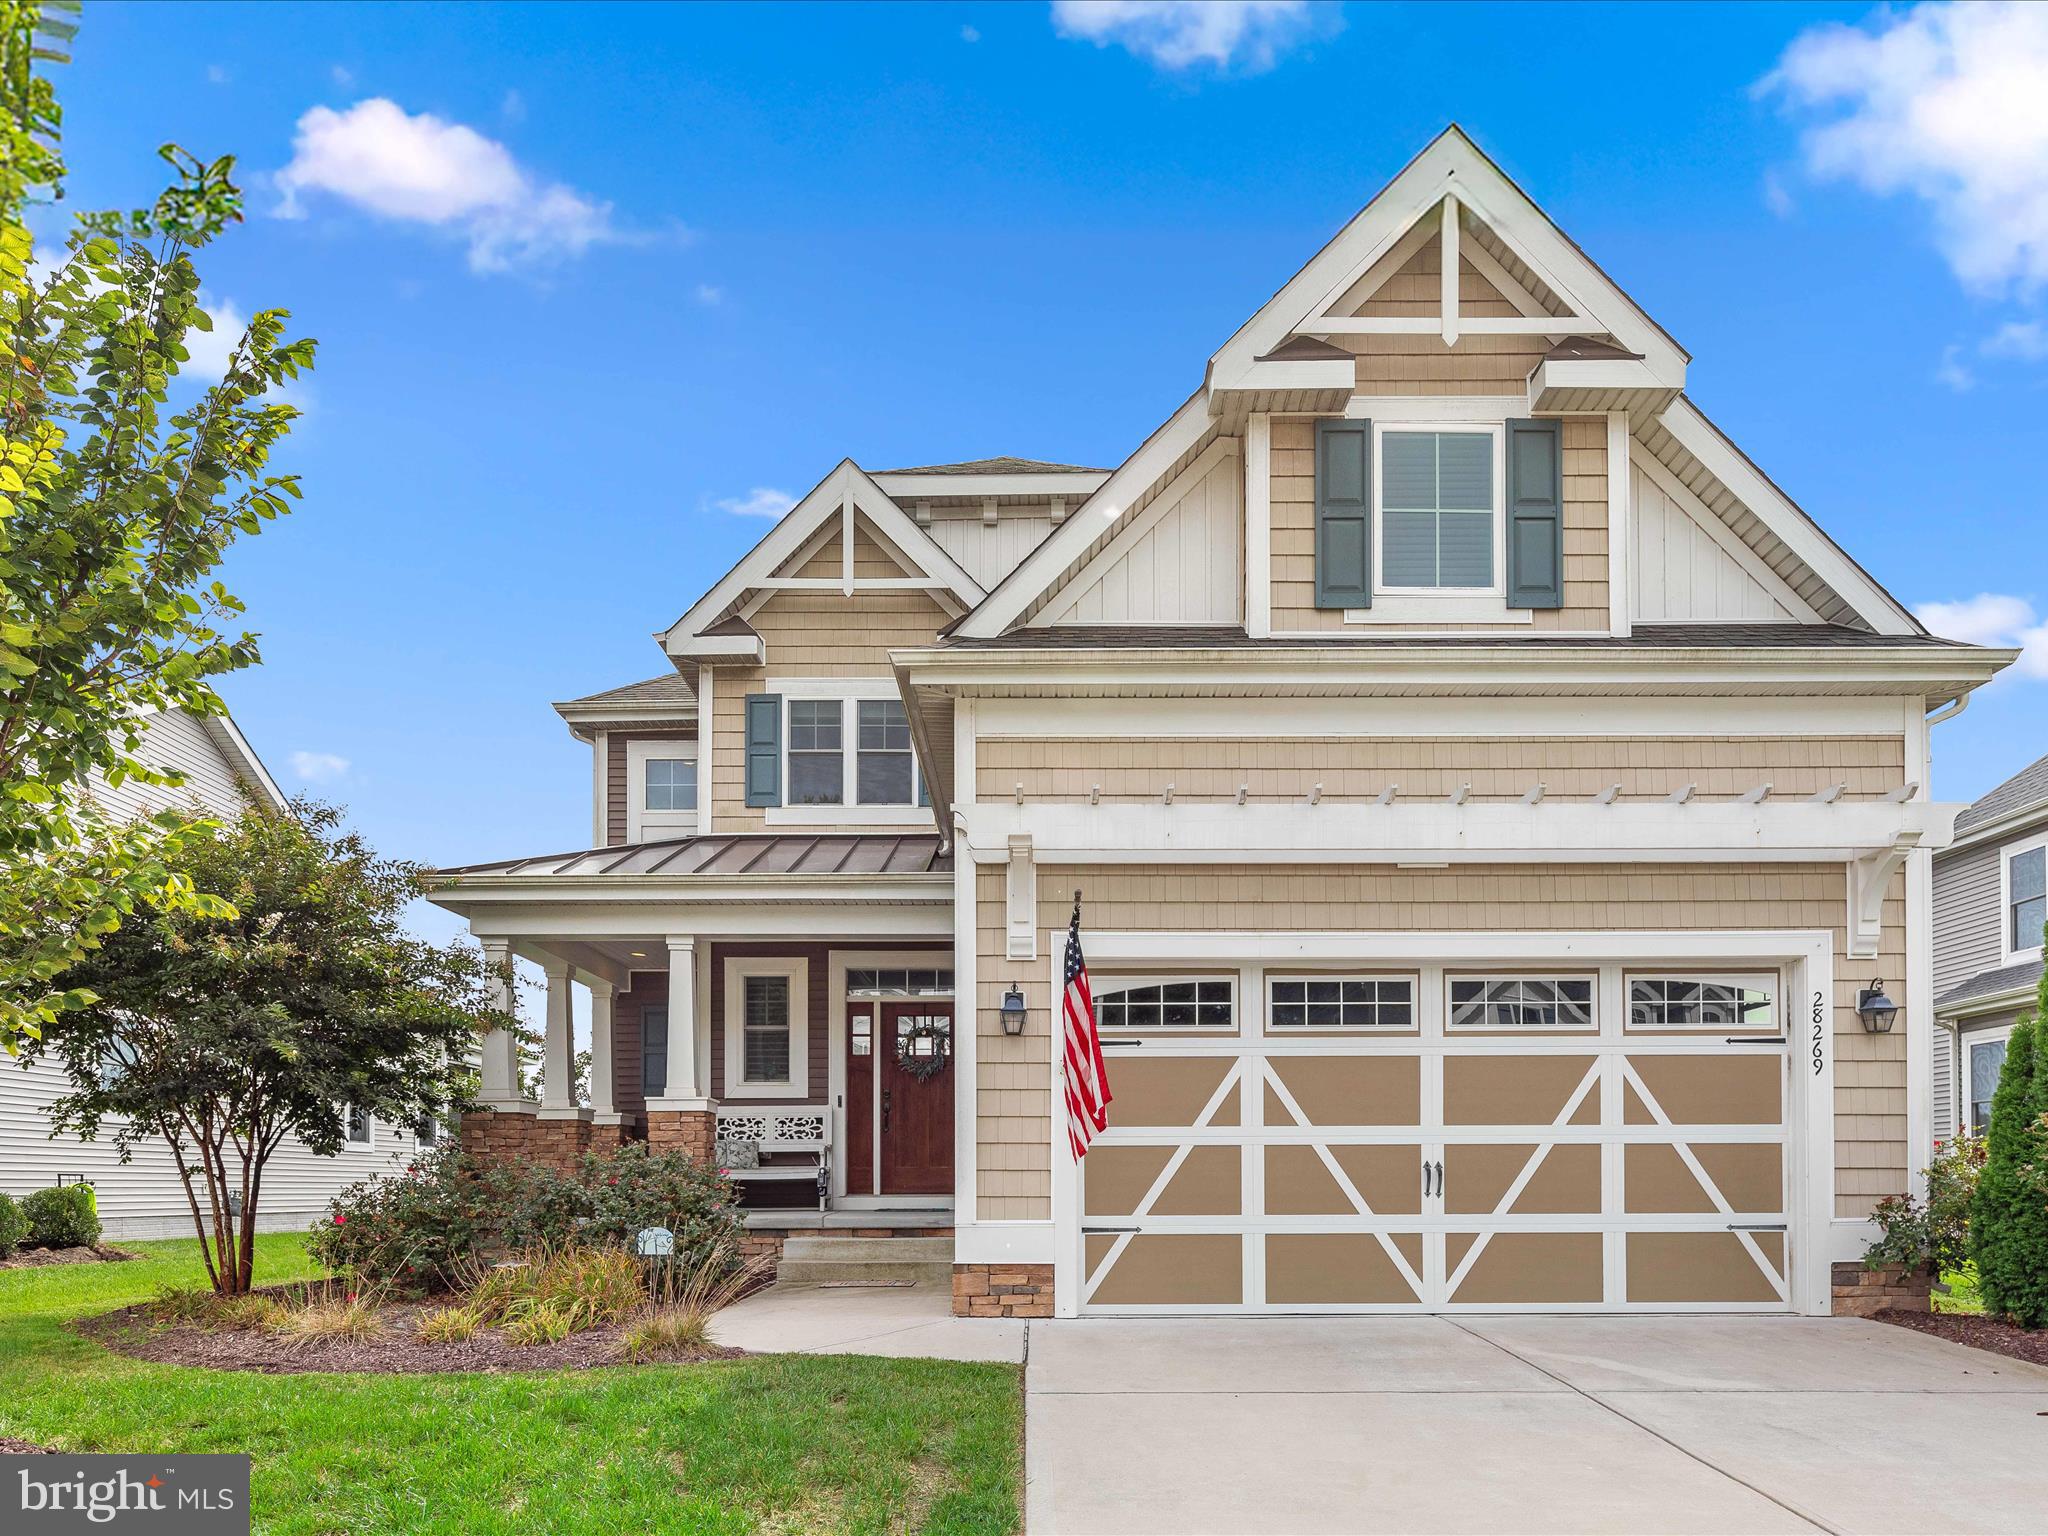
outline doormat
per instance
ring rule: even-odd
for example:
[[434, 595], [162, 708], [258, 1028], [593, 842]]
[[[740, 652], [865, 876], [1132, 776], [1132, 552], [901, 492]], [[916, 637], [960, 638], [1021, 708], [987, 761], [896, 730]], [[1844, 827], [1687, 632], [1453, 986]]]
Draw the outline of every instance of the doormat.
[[906, 1288], [914, 1286], [916, 1282], [910, 1280], [892, 1279], [883, 1280], [840, 1280], [820, 1282], [819, 1288]]

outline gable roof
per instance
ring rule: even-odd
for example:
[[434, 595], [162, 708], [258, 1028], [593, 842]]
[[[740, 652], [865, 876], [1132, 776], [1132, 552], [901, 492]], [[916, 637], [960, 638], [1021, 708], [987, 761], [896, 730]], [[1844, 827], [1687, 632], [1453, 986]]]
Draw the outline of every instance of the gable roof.
[[666, 630], [656, 634], [670, 655], [689, 656], [702, 649], [694, 643], [706, 636], [730, 637], [720, 621], [730, 621], [733, 607], [752, 589], [780, 580], [775, 574], [836, 516], [850, 535], [856, 514], [867, 521], [907, 563], [929, 581], [935, 593], [950, 597], [959, 608], [972, 609], [986, 594], [971, 576], [875, 483], [874, 479], [850, 459], [844, 459], [788, 512], [711, 589]]
[[1081, 473], [1086, 474], [1108, 473], [1101, 468], [1006, 456], [944, 464], [895, 468], [872, 471], [877, 475], [1049, 474]]
[[689, 678], [673, 670], [663, 675], [554, 704], [554, 709], [574, 730], [580, 726], [614, 720], [657, 721], [693, 721], [697, 715], [697, 694]]
[[[1330, 312], [1378, 264], [1416, 246], [1434, 212], [1445, 244], [1472, 219], [1463, 238], [1510, 287], [1519, 317], [1472, 318], [1465, 331], [1551, 336], [1545, 365], [1623, 371], [1660, 416], [1636, 429], [1663, 443], [1659, 458], [1680, 454], [1722, 495], [1714, 510], [1792, 585], [1822, 619], [1894, 635], [1924, 634], [1917, 620], [1681, 395], [1690, 355], [1453, 123], [1428, 145], [1210, 357], [1202, 386], [978, 605], [951, 629], [962, 636], [994, 636], [1012, 630], [1098, 547], [1121, 519], [1215, 429], [1223, 398], [1246, 399], [1252, 390], [1297, 391], [1297, 403], [1253, 408], [1301, 410], [1300, 392], [1314, 393], [1325, 381], [1348, 398], [1353, 354], [1326, 339], [1347, 320]], [[1447, 298], [1445, 340], [1453, 307]]]

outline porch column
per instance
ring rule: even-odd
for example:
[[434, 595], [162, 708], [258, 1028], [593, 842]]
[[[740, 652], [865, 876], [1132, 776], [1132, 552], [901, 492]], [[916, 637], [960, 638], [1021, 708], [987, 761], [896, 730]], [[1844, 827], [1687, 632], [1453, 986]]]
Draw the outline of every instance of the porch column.
[[[482, 1039], [479, 1101], [484, 1108], [495, 1110], [516, 1110], [530, 1107], [519, 1091], [515, 1037], [508, 1030], [492, 1029]], [[511, 972], [510, 940], [505, 939], [484, 939], [479, 942], [486, 963], [501, 975], [493, 984], [493, 1000], [500, 1009], [509, 1014], [516, 1013], [516, 994]]]
[[[697, 1101], [703, 1097], [697, 1071], [698, 1028], [696, 986], [696, 942], [695, 937], [670, 935], [667, 940], [669, 959], [668, 1019], [669, 1023], [668, 1080], [664, 1098]], [[689, 1107], [708, 1107], [696, 1104]]]
[[616, 1108], [616, 1075], [614, 1051], [614, 1024], [616, 988], [610, 981], [588, 975], [585, 980], [590, 993], [591, 1041], [590, 1085], [593, 1119], [596, 1124], [620, 1124], [623, 1118]]
[[575, 1093], [573, 1070], [573, 1020], [570, 991], [571, 975], [567, 961], [552, 957], [543, 963], [546, 985], [542, 1088], [542, 1110], [543, 1116], [565, 1118], [581, 1114]]

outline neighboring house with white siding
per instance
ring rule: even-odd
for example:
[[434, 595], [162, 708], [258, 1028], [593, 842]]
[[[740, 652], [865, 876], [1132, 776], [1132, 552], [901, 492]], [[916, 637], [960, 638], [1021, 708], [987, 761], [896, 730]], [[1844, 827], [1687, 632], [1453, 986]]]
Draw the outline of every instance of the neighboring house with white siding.
[[[437, 894], [492, 954], [530, 959], [548, 975], [542, 1102], [519, 1099], [513, 1039], [487, 1037], [471, 1146], [554, 1162], [627, 1140], [687, 1149], [738, 1169], [757, 1229], [895, 1226], [950, 1242], [957, 1311], [974, 1314], [1544, 1310], [1829, 1312], [1833, 1263], [1861, 1258], [1875, 1201], [1913, 1187], [1928, 1138], [1933, 860], [1961, 808], [1930, 798], [1931, 723], [2015, 656], [1934, 637], [1721, 433], [1685, 392], [1689, 355], [1455, 127], [1440, 136], [1207, 359], [1189, 359], [1191, 394], [1113, 470], [1011, 457], [870, 472], [846, 458], [658, 636], [661, 676], [556, 707], [592, 752], [593, 848], [444, 870]], [[1076, 894], [1114, 1095], [1104, 1132], [1078, 1160], [1067, 1137], [1061, 1042], [1062, 955]], [[590, 992], [591, 1104], [580, 1105], [572, 1078], [574, 989]], [[1905, 1028], [1863, 997], [1877, 980], [1904, 1005]]]
[[1983, 1133], [2013, 1023], [2033, 1012], [2043, 971], [2043, 929], [2048, 920], [2048, 757], [2044, 755], [1958, 814], [1954, 842], [1936, 855], [1934, 871], [1934, 971], [1936, 998], [1932, 1032], [1933, 1135], [1940, 1140], [1958, 1132]]
[[[126, 1164], [121, 1161], [108, 1131], [90, 1143], [68, 1134], [51, 1137], [50, 1106], [70, 1088], [63, 1064], [47, 1054], [30, 1063], [0, 1055], [0, 1191], [20, 1196], [40, 1187], [83, 1180], [93, 1183], [107, 1237], [132, 1239], [192, 1235], [191, 1214], [170, 1153], [156, 1139], [139, 1144]], [[173, 711], [150, 716], [139, 755], [154, 766], [179, 773], [185, 781], [178, 787], [149, 786], [131, 780], [119, 786], [96, 785], [95, 796], [111, 814], [130, 817], [195, 800], [216, 814], [235, 815], [251, 800], [281, 810], [286, 798], [231, 718]], [[322, 1157], [293, 1137], [280, 1146], [266, 1167], [259, 1223], [264, 1231], [307, 1226], [337, 1190], [366, 1176], [404, 1166], [422, 1144], [412, 1130], [359, 1119], [342, 1154]]]

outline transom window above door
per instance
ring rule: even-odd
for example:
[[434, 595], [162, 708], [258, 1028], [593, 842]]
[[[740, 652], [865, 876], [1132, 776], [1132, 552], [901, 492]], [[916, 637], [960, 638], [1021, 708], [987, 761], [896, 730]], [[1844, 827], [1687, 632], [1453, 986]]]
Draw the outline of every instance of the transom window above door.
[[1379, 486], [1379, 583], [1382, 591], [1491, 590], [1495, 587], [1495, 551], [1497, 516], [1495, 462], [1497, 435], [1490, 431], [1416, 430], [1389, 427], [1382, 433]]

